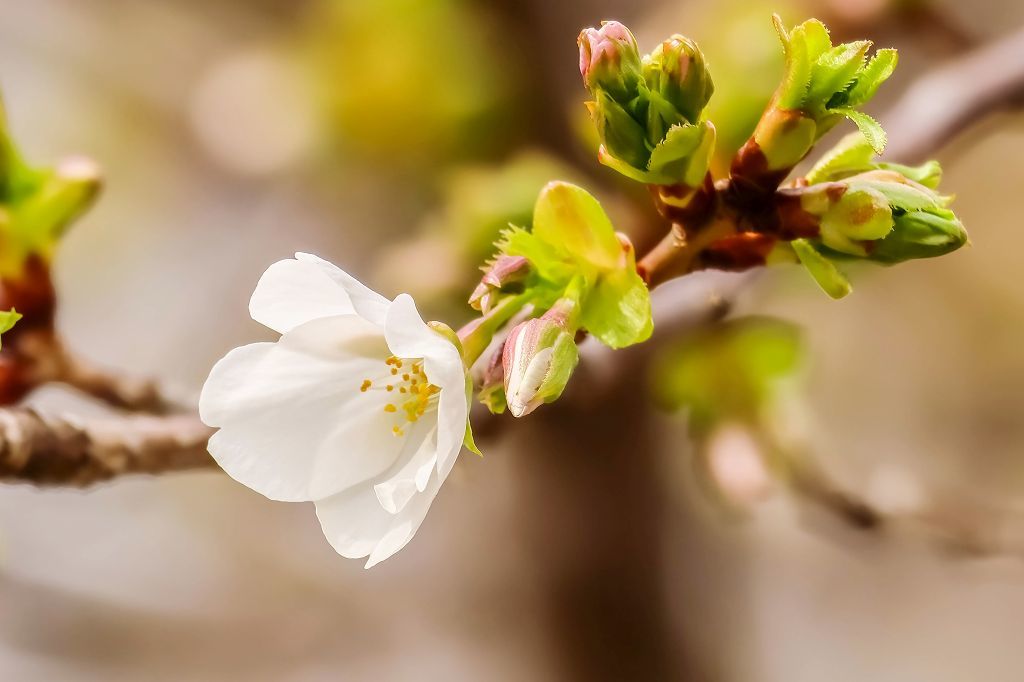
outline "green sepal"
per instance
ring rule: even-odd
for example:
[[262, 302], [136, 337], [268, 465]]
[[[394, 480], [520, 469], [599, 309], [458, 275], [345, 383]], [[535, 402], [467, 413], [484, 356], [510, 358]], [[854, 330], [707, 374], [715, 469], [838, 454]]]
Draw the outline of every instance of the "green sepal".
[[482, 453], [476, 444], [474, 439], [471, 425], [468, 419], [467, 420], [463, 444], [466, 449], [475, 454], [482, 457]]
[[595, 101], [591, 106], [593, 118], [601, 140], [610, 153], [629, 165], [638, 168], [646, 168], [650, 155], [650, 148], [647, 142], [647, 135], [643, 127], [618, 103], [602, 90], [595, 93]]
[[645, 183], [664, 185], [683, 184], [690, 187], [700, 187], [709, 167], [715, 144], [715, 129], [711, 123], [706, 121], [698, 124], [686, 124], [676, 125], [669, 129], [664, 139], [652, 151], [647, 173], [643, 175]]
[[538, 395], [543, 396], [544, 403], [550, 403], [556, 401], [564, 391], [579, 360], [579, 351], [572, 334], [564, 333], [558, 336], [552, 349], [551, 368], [545, 377], [538, 390]]
[[823, 291], [834, 299], [841, 299], [851, 292], [852, 288], [848, 280], [838, 269], [833, 262], [818, 252], [811, 242], [805, 239], [796, 239], [790, 243], [801, 263]]

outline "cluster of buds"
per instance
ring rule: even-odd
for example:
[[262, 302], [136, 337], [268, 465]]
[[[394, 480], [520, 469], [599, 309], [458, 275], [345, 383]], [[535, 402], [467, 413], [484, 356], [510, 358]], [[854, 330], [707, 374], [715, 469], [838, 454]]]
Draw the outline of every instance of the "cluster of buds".
[[603, 23], [599, 29], [588, 28], [579, 35], [580, 68], [584, 83], [595, 99], [587, 104], [601, 140], [600, 161], [632, 179], [652, 185], [681, 185], [693, 188], [700, 187], [707, 172], [714, 146], [715, 132], [712, 124], [700, 118], [714, 90], [703, 55], [695, 43], [680, 35], [674, 35], [642, 58], [635, 38], [625, 25], [613, 21]]
[[584, 331], [609, 347], [618, 348], [645, 341], [652, 332], [649, 291], [637, 271], [633, 247], [623, 235], [617, 234], [597, 200], [579, 187], [563, 182], [552, 182], [542, 189], [535, 206], [531, 230], [513, 227], [505, 232], [498, 244], [498, 253], [491, 261], [469, 302], [482, 315], [458, 332], [467, 359], [482, 357], [488, 347], [495, 348], [477, 369], [480, 400], [496, 413], [507, 409], [518, 418], [561, 395], [578, 361], [577, 337]]
[[777, 198], [780, 209], [791, 224], [801, 225], [803, 232], [791, 245], [795, 254], [828, 293], [838, 298], [849, 292], [849, 286], [833, 262], [848, 259], [862, 259], [887, 264], [946, 255], [967, 243], [967, 234], [961, 222], [949, 208], [952, 199], [936, 192], [942, 169], [934, 160], [917, 168], [874, 161], [870, 144], [857, 132], [843, 140], [807, 174], [807, 186], [778, 190]]
[[880, 85], [892, 75], [897, 62], [897, 52], [891, 49], [879, 49], [869, 61], [865, 59], [872, 45], [871, 41], [857, 41], [833, 46], [826, 27], [818, 20], [809, 20], [787, 32], [777, 15], [774, 21], [786, 54], [786, 74], [751, 138], [734, 159], [733, 175], [757, 184], [766, 184], [771, 189], [800, 161], [805, 157], [819, 139], [845, 117], [856, 124], [875, 151], [880, 153], [886, 144], [885, 133], [875, 120], [858, 109], [872, 99]]

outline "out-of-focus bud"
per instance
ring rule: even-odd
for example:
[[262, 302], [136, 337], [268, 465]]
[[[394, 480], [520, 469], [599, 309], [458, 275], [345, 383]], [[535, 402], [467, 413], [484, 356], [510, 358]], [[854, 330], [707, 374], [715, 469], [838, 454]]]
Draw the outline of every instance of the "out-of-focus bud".
[[955, 251], [967, 242], [968, 236], [963, 224], [956, 218], [952, 211], [943, 209], [907, 213], [896, 217], [894, 229], [888, 236], [874, 244], [869, 256], [871, 260], [886, 263], [895, 263], [913, 259], [936, 257]]
[[706, 481], [723, 502], [736, 509], [744, 511], [765, 500], [772, 492], [774, 481], [766, 459], [765, 449], [752, 431], [750, 426], [738, 423], [725, 423], [714, 429], [703, 445], [703, 452]]
[[500, 254], [488, 266], [483, 277], [469, 299], [469, 305], [485, 314], [489, 312], [502, 294], [511, 292], [524, 282], [531, 272], [529, 261], [525, 257]]
[[616, 21], [602, 22], [600, 29], [588, 28], [581, 32], [578, 38], [581, 74], [587, 87], [592, 90], [602, 89], [606, 91], [614, 98], [622, 101], [634, 95], [641, 75], [641, 63], [636, 40], [627, 27]]
[[0, 276], [7, 278], [21, 277], [29, 257], [36, 256], [48, 263], [58, 241], [70, 223], [87, 210], [96, 198], [101, 186], [101, 176], [98, 166], [89, 159], [77, 157], [62, 161], [56, 168], [46, 171], [29, 171], [22, 181], [26, 186], [20, 188], [21, 195], [4, 207], [3, 219], [0, 223]]
[[542, 404], [554, 401], [562, 394], [578, 361], [578, 351], [575, 341], [575, 330], [571, 321], [577, 307], [576, 303], [569, 299], [563, 299], [541, 317], [525, 321], [513, 328], [505, 342], [502, 358], [505, 394], [509, 410], [517, 418], [527, 415]]
[[[712, 81], [706, 67], [704, 56], [696, 44], [688, 38], [677, 34], [665, 41], [643, 59], [643, 72], [646, 83], [652, 94], [656, 94], [673, 108], [665, 129], [678, 122], [673, 113], [678, 112], [688, 123], [697, 123], [714, 90]], [[651, 116], [661, 115], [663, 108], [660, 101], [653, 99], [651, 109]]]

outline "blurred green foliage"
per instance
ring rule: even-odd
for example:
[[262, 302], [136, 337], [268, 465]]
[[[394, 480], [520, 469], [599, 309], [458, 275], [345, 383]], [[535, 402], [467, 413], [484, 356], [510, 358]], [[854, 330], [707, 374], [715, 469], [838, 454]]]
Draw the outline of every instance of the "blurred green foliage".
[[515, 130], [514, 126], [497, 127], [496, 122], [515, 114], [516, 63], [496, 48], [500, 37], [476, 5], [462, 0], [374, 0], [370, 2], [342, 2], [323, 0], [313, 7], [304, 44], [322, 86], [321, 93], [331, 126], [343, 150], [375, 164], [402, 168], [432, 166], [457, 158], [467, 158], [503, 143], [499, 130]]
[[659, 404], [671, 410], [688, 410], [691, 428], [695, 434], [706, 434], [718, 424], [725, 422], [757, 423], [763, 415], [788, 389], [790, 382], [803, 366], [805, 351], [802, 335], [798, 327], [782, 320], [766, 317], [752, 316], [727, 321], [703, 328], [690, 335], [683, 337], [661, 352], [652, 365], [651, 380], [654, 393]]

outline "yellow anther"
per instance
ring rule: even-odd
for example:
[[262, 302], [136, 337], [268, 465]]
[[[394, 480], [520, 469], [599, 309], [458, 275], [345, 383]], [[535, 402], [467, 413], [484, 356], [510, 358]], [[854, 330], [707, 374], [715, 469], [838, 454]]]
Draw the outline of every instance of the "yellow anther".
[[398, 369], [394, 368], [393, 367], [390, 371], [391, 374], [393, 375], [397, 375], [398, 373]]
[[390, 404], [385, 405], [384, 410], [384, 411], [389, 413], [393, 413], [397, 411], [397, 407], [393, 404], [388, 403]]
[[397, 426], [393, 426], [392, 431], [395, 436], [401, 437], [403, 434], [403, 432], [401, 428]]
[[394, 386], [390, 384], [389, 384], [387, 385], [386, 386], [386, 390], [390, 392], [394, 390]]
[[360, 387], [360, 391], [362, 392], [366, 392], [372, 385], [372, 383], [369, 379], [365, 379], [362, 383]]

